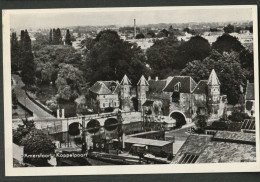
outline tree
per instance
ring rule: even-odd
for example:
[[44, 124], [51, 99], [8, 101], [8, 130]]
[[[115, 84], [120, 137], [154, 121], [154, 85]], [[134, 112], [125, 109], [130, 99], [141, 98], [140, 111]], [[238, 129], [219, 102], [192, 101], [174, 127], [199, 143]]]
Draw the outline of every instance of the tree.
[[23, 64], [21, 73], [22, 81], [27, 85], [33, 85], [35, 82], [35, 74], [36, 66], [35, 64], [33, 55], [31, 51], [27, 51], [22, 53], [22, 59], [21, 57]]
[[221, 53], [225, 52], [229, 52], [234, 51], [239, 52], [243, 50], [244, 50], [244, 48], [241, 43], [237, 38], [225, 33], [221, 36], [217, 38], [217, 39], [212, 45], [212, 49], [214, 49]]
[[144, 39], [145, 37], [146, 36], [142, 33], [138, 33], [140, 34], [137, 34], [135, 38], [138, 39]]
[[164, 37], [168, 37], [169, 33], [166, 29], [164, 29], [160, 31], [157, 35], [158, 38]]
[[210, 53], [211, 49], [208, 40], [207, 40], [200, 36], [193, 36], [195, 37], [191, 37], [189, 41], [185, 42], [181, 45], [180, 46], [178, 50], [178, 55], [177, 53], [176, 58], [178, 61], [178, 65], [179, 66], [175, 65], [181, 69], [183, 69], [186, 65], [188, 63], [195, 60], [202, 60], [207, 57]]
[[83, 74], [79, 69], [69, 64], [61, 63], [59, 66], [59, 70], [58, 74], [57, 79], [55, 82], [58, 92], [57, 92], [60, 99], [67, 100], [73, 100], [78, 97], [81, 93], [81, 87], [85, 85], [84, 83]]
[[87, 52], [84, 70], [86, 78], [89, 82], [94, 83], [99, 80], [121, 80], [125, 73], [131, 79], [133, 84], [137, 82], [140, 78], [142, 74], [147, 74], [148, 70], [146, 67], [145, 62], [146, 61], [145, 56], [142, 50], [135, 44], [134, 44], [121, 40], [116, 31], [107, 30], [101, 32], [97, 35], [95, 43], [91, 49]]
[[49, 38], [49, 44], [52, 44], [53, 40], [53, 33], [52, 29], [50, 29]]
[[17, 129], [14, 131], [13, 136], [13, 142], [18, 145], [21, 145], [22, 142], [21, 142], [24, 137], [35, 128], [35, 124], [34, 121], [30, 120], [28, 120], [27, 118], [22, 120], [23, 121], [23, 125], [19, 125]]
[[229, 116], [228, 115], [228, 119], [232, 121], [233, 122], [241, 122], [245, 119], [250, 119], [250, 118], [247, 113], [245, 113], [237, 109], [231, 112], [233, 113]]
[[190, 76], [197, 82], [200, 80], [207, 80], [212, 69], [215, 69], [216, 72], [221, 84], [220, 89], [222, 94], [226, 94], [228, 102], [233, 105], [237, 104], [241, 96], [240, 87], [241, 86], [245, 87], [248, 74], [247, 70], [241, 68], [239, 61], [239, 54], [235, 52], [221, 54], [213, 50], [210, 56], [201, 61], [197, 60], [191, 62], [187, 64], [186, 68], [182, 70], [181, 74], [186, 76]]
[[36, 166], [50, 166], [50, 164], [48, 164], [48, 160], [50, 159], [50, 155], [55, 153], [54, 152], [54, 151], [56, 147], [55, 145], [49, 137], [44, 133], [40, 130], [34, 128], [24, 137], [23, 137], [21, 141], [21, 145], [24, 146], [24, 154], [31, 155], [37, 155], [35, 156], [42, 155], [49, 155], [48, 157], [41, 157], [41, 156], [33, 158], [32, 157], [28, 158], [24, 157], [24, 162], [32, 164]]
[[31, 40], [27, 30], [26, 29], [24, 33], [24, 37], [23, 48], [22, 46], [23, 51], [31, 51]]
[[223, 29], [225, 33], [233, 33], [235, 29], [233, 25], [229, 24], [225, 27], [223, 28], [225, 29]]
[[12, 32], [11, 37], [10, 43], [11, 45], [11, 70], [14, 71], [18, 71], [20, 67], [19, 63], [20, 57], [20, 50], [19, 45], [16, 34], [15, 32]]
[[68, 45], [72, 46], [70, 45], [72, 45], [70, 31], [69, 33], [69, 29], [67, 29], [65, 40], [65, 44]]
[[196, 131], [197, 129], [197, 132], [202, 133], [204, 133], [204, 131], [207, 125], [207, 117], [204, 115], [197, 115], [196, 119], [195, 120], [195, 126], [197, 127]]
[[153, 38], [155, 37], [155, 32], [151, 30], [150, 29], [147, 33], [147, 36]]
[[152, 46], [148, 49], [146, 53], [147, 57], [147, 62], [150, 66], [152, 70], [151, 69], [152, 76], [158, 76], [161, 78], [165, 78], [168, 74], [172, 72], [173, 69], [178, 69], [179, 67], [179, 62], [177, 62], [176, 57], [177, 52], [180, 45], [180, 42], [174, 37], [170, 37], [160, 40], [156, 40]]
[[53, 35], [52, 42], [53, 45], [62, 45], [62, 39], [61, 32], [59, 28], [55, 29], [53, 29], [52, 32]]

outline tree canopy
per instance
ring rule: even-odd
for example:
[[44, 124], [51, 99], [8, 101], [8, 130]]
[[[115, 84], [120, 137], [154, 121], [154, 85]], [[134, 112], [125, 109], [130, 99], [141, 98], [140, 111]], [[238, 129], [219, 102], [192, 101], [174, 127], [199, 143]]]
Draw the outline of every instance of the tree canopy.
[[59, 70], [58, 74], [57, 79], [55, 82], [56, 86], [58, 90], [57, 95], [58, 93], [58, 98], [65, 100], [73, 100], [79, 96], [81, 94], [82, 90], [81, 91], [82, 88], [85, 84], [83, 76], [83, 74], [79, 69], [75, 67], [70, 64], [61, 63], [59, 66]]
[[216, 72], [221, 84], [221, 93], [227, 95], [228, 103], [235, 105], [239, 102], [242, 93], [240, 91], [240, 86], [245, 87], [246, 81], [249, 74], [248, 71], [242, 68], [239, 62], [239, 54], [235, 52], [221, 54], [215, 51], [212, 51], [211, 55], [206, 58], [202, 61], [198, 60], [193, 61], [187, 64], [186, 68], [183, 69], [181, 73], [183, 75], [190, 76], [196, 81], [203, 80], [207, 80], [212, 69], [215, 69]]
[[[26, 119], [24, 120], [23, 121], [23, 125], [19, 125], [19, 126], [14, 132], [13, 137], [13, 141], [15, 144], [24, 146], [24, 154], [30, 155], [34, 155], [47, 154], [47, 155], [54, 154], [54, 151], [56, 147], [52, 142], [48, 136], [40, 130], [36, 129], [35, 126], [34, 121], [30, 121]], [[38, 157], [34, 158], [24, 158], [24, 162], [32, 164], [36, 166], [49, 166], [48, 161], [51, 157], [45, 157], [47, 158], [42, 157], [36, 158]]]
[[92, 83], [93, 83], [99, 80], [121, 80], [125, 73], [131, 79], [135, 84], [139, 80], [142, 74], [147, 74], [148, 70], [145, 65], [145, 56], [141, 49], [137, 45], [121, 40], [118, 35], [117, 32], [109, 30], [100, 32], [97, 36], [92, 48], [87, 52], [85, 64], [84, 68], [85, 72], [86, 79]]
[[158, 76], [161, 78], [163, 78], [173, 71], [171, 70], [174, 69], [179, 66], [179, 64], [175, 58], [176, 58], [177, 51], [180, 44], [180, 42], [174, 37], [171, 37], [160, 40], [156, 40], [152, 46], [148, 49], [147, 50], [146, 55], [147, 53], [147, 62], [150, 66], [152, 70], [151, 71], [152, 76]]
[[221, 53], [225, 52], [229, 52], [234, 51], [239, 52], [243, 50], [244, 50], [244, 48], [241, 43], [237, 38], [225, 33], [221, 36], [217, 38], [217, 39], [212, 45], [212, 49], [214, 49]]
[[65, 39], [65, 43], [66, 45], [70, 45], [71, 46], [72, 45], [71, 36], [69, 30], [70, 29], [67, 29]]

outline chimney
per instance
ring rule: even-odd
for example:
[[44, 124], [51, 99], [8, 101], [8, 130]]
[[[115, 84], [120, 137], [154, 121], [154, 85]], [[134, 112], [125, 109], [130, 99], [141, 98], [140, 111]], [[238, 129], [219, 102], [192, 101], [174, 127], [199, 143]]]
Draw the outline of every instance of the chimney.
[[134, 40], [136, 36], [136, 19], [134, 19]]
[[155, 79], [155, 81], [158, 81], [158, 76], [156, 76]]

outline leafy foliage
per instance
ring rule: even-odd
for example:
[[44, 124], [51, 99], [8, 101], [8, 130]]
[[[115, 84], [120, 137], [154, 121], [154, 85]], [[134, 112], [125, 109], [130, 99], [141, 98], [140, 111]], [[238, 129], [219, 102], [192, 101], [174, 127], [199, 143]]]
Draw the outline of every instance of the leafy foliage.
[[173, 71], [172, 70], [172, 69], [176, 69], [177, 66], [177, 69], [179, 64], [176, 59], [177, 50], [180, 44], [176, 38], [174, 37], [170, 37], [160, 40], [156, 40], [152, 46], [146, 51], [148, 61], [147, 61], [150, 66], [152, 70], [151, 72], [152, 76], [158, 76], [161, 78], [163, 78]]
[[[35, 128], [35, 124], [34, 121], [31, 121], [26, 118], [27, 119], [23, 120], [23, 125], [19, 125], [17, 129], [14, 132], [13, 137], [13, 141], [15, 144], [24, 146], [24, 153], [28, 155], [53, 154], [56, 147], [48, 137], [48, 136], [41, 131]], [[47, 161], [51, 158], [43, 158], [39, 157], [41, 158], [24, 158], [24, 162], [25, 162], [38, 166], [45, 166], [49, 165]]]
[[229, 117], [228, 115], [228, 119], [232, 121], [233, 122], [240, 122], [244, 120], [245, 119], [250, 119], [250, 116], [249, 118], [248, 114], [245, 113], [240, 111], [241, 110], [236, 109], [236, 111], [235, 109]]
[[65, 44], [68, 45], [72, 46], [70, 45], [72, 45], [71, 39], [71, 36], [69, 30], [67, 29], [65, 40]]
[[83, 69], [85, 73], [86, 79], [92, 83], [93, 83], [99, 80], [121, 80], [125, 73], [133, 82], [131, 83], [136, 83], [140, 79], [141, 75], [146, 73], [148, 71], [145, 65], [145, 56], [141, 49], [137, 45], [126, 42], [120, 39], [116, 32], [110, 30], [106, 30], [101, 32], [97, 35], [95, 43], [91, 49], [87, 52], [85, 65]]
[[209, 42], [205, 39], [199, 36], [193, 36], [195, 37], [191, 37], [189, 41], [183, 43], [178, 49], [178, 53], [176, 56], [176, 58], [178, 62], [178, 66], [176, 65], [174, 65], [180, 68], [178, 69], [183, 69], [186, 65], [188, 63], [195, 60], [202, 60], [207, 57], [210, 53], [211, 50]]
[[81, 87], [85, 85], [84, 84], [83, 73], [77, 68], [69, 64], [61, 63], [59, 66], [59, 70], [58, 74], [57, 79], [55, 82], [58, 92], [57, 92], [59, 97], [58, 98], [66, 100], [73, 100], [78, 97], [81, 92]]
[[201, 61], [196, 60], [187, 64], [186, 68], [182, 70], [181, 74], [184, 75], [190, 76], [196, 81], [203, 80], [207, 80], [212, 69], [215, 69], [216, 72], [221, 84], [220, 88], [222, 93], [227, 95], [228, 102], [231, 104], [237, 104], [240, 98], [241, 94], [240, 89], [240, 85], [245, 87], [246, 81], [249, 74], [248, 71], [242, 68], [239, 62], [239, 54], [235, 52], [231, 52], [230, 54], [224, 53], [226, 54], [220, 54], [213, 50], [210, 56]]
[[221, 36], [217, 38], [217, 39], [212, 45], [212, 49], [214, 49], [221, 53], [225, 52], [229, 52], [234, 51], [239, 52], [243, 50], [244, 48], [241, 43], [237, 38], [225, 33]]

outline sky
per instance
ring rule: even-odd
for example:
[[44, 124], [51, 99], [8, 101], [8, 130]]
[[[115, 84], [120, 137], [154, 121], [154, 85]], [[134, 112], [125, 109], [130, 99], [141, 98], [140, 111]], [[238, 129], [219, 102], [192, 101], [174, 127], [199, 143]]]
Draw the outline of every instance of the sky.
[[111, 9], [107, 8], [99, 9], [77, 9], [41, 10], [12, 11], [10, 17], [10, 24], [11, 28], [52, 28], [56, 27], [79, 26], [85, 26], [118, 25], [122, 26], [129, 25], [133, 25], [133, 19], [136, 19], [137, 25], [142, 25], [162, 23], [173, 23], [204, 22], [219, 22], [236, 21], [236, 22], [243, 21], [252, 21], [252, 9], [249, 7], [245, 7], [227, 8], [227, 6], [222, 8], [212, 8], [198, 7], [195, 9], [183, 9], [157, 8], [150, 9], [148, 8], [115, 8]]

